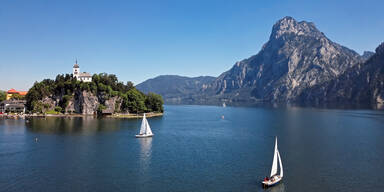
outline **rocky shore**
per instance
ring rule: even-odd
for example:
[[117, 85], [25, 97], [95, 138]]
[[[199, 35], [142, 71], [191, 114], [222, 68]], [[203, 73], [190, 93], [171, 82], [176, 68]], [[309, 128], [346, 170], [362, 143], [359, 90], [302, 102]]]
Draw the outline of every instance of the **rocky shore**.
[[[0, 118], [11, 119], [21, 119], [37, 117], [43, 118], [48, 117], [58, 117], [62, 118], [77, 117], [97, 117], [97, 115], [81, 114], [2, 114], [1, 113]], [[113, 118], [125, 118], [129, 119], [138, 118], [142, 118], [143, 116], [143, 114], [131, 114], [115, 113], [117, 114], [107, 115], [103, 115], [100, 117]], [[163, 113], [156, 113], [152, 112], [150, 113], [146, 113], [146, 117], [149, 118], [154, 117], [158, 117], [163, 116]]]

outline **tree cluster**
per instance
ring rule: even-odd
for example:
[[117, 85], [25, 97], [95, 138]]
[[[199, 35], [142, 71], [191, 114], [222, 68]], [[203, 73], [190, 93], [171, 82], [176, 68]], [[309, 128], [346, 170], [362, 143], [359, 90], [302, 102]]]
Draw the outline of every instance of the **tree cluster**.
[[0, 102], [4, 101], [5, 99], [6, 101], [6, 92], [5, 91], [1, 91], [0, 89]]
[[131, 113], [154, 112], [163, 112], [163, 100], [161, 96], [153, 93], [145, 94], [141, 92], [134, 87], [133, 83], [129, 81], [125, 84], [123, 82], [119, 82], [116, 76], [112, 74], [101, 73], [92, 75], [92, 82], [86, 82], [78, 81], [76, 78], [69, 74], [63, 75], [57, 75], [55, 80], [47, 79], [40, 82], [35, 82], [35, 83], [26, 96], [27, 104], [27, 110], [35, 112], [40, 112], [45, 108], [50, 107], [43, 104], [42, 99], [46, 97], [59, 98], [60, 101], [55, 111], [61, 109], [63, 113], [70, 100], [74, 98], [76, 92], [83, 91], [91, 92], [94, 95], [98, 97], [100, 104], [99, 110], [102, 110], [106, 100], [112, 97], [119, 97], [120, 105], [119, 103], [120, 108], [115, 109], [115, 112], [127, 112]]

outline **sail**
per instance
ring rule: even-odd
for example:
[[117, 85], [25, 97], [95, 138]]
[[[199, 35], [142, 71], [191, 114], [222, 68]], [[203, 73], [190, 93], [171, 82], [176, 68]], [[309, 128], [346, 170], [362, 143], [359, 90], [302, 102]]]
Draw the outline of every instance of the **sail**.
[[283, 177], [283, 168], [281, 158], [279, 151], [277, 151], [278, 157], [280, 168], [280, 176]]
[[151, 135], [152, 133], [150, 126], [147, 120], [148, 119], [145, 119], [146, 129], [145, 134], [147, 135]]
[[274, 153], [273, 162], [270, 176], [272, 177], [273, 175], [277, 174], [277, 165], [278, 167], [277, 162], [277, 152], [278, 154], [277, 145], [277, 137], [275, 141], [275, 146]]
[[141, 125], [140, 132], [139, 134], [141, 135], [146, 133], [146, 125], [147, 119], [146, 121], [145, 112], [144, 114]]

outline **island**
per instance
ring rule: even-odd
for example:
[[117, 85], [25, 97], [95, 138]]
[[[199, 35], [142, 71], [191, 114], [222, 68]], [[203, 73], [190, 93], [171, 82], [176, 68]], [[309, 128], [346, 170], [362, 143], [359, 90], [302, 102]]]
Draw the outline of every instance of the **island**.
[[49, 79], [45, 79], [40, 82], [35, 82], [25, 97], [26, 103], [26, 111], [32, 116], [73, 116], [94, 115], [121, 118], [135, 118], [140, 117], [144, 113], [148, 113], [148, 117], [160, 116], [164, 113], [163, 104], [163, 100], [160, 95], [153, 93], [145, 94], [135, 88], [132, 82], [125, 83], [118, 81], [116, 75], [103, 73], [93, 75], [88, 80], [80, 79], [74, 74], [61, 74], [57, 75], [55, 80]]

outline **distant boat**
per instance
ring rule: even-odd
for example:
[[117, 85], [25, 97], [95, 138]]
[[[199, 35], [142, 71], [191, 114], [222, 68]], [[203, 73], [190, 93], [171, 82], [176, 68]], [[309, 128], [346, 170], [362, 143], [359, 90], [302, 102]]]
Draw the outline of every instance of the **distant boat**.
[[226, 105], [224, 101], [222, 105], [224, 107], [226, 107]]
[[[278, 150], [277, 139], [277, 137], [276, 136], [275, 143], [274, 154], [272, 166], [270, 176], [269, 178], [265, 178], [264, 181], [262, 181], [263, 186], [266, 187], [274, 185], [278, 183], [282, 180], [283, 176], [283, 168], [280, 154]], [[279, 175], [277, 174], [278, 168], [278, 160], [279, 162], [280, 169], [280, 173]]]
[[148, 121], [147, 121], [145, 113], [144, 113], [141, 125], [140, 132], [138, 135], [136, 135], [137, 138], [152, 137], [153, 135], [153, 134], [149, 125]]

